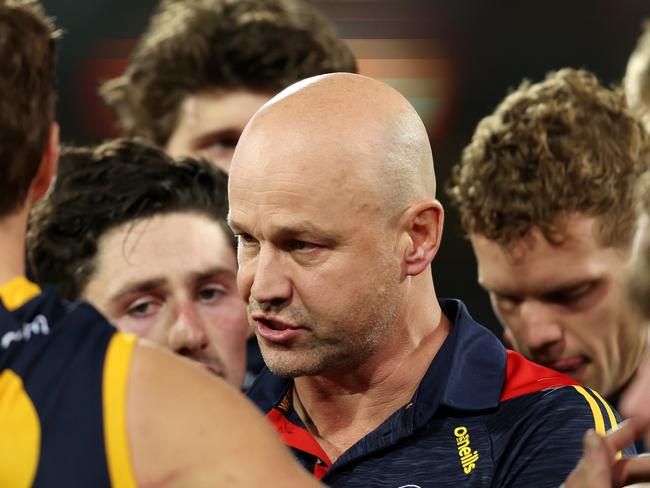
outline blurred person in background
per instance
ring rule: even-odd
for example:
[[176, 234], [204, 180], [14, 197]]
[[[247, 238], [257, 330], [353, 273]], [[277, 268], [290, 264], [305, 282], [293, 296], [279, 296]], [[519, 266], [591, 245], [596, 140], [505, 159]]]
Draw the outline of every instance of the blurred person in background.
[[650, 130], [650, 21], [644, 22], [644, 31], [640, 37], [636, 47], [628, 61], [624, 82], [625, 93], [629, 104], [638, 114], [641, 118], [647, 130]]
[[52, 287], [40, 288], [25, 277], [25, 238], [31, 205], [47, 193], [58, 159], [58, 126], [54, 120], [56, 28], [36, 2], [25, 0], [0, 0], [0, 165], [0, 486], [13, 488], [42, 487], [135, 487], [264, 486], [270, 478], [280, 486], [308, 487], [317, 485], [290, 457], [267, 422], [234, 388], [177, 356], [117, 331], [90, 304], [64, 302]]
[[[597, 435], [591, 431], [586, 435], [584, 440], [585, 452], [582, 459], [565, 484], [565, 488], [616, 488], [631, 483], [650, 482], [650, 456], [635, 458], [617, 459], [615, 452], [634, 439], [644, 438], [646, 446], [650, 445], [650, 352], [646, 349], [643, 359], [630, 385], [623, 394], [621, 405], [622, 413], [629, 418], [627, 424], [603, 437]], [[639, 314], [639, 318], [644, 324], [646, 333], [650, 333], [650, 173], [646, 173], [637, 187], [638, 203], [638, 219], [631, 260], [628, 267], [627, 289], [633, 305]], [[650, 486], [650, 483], [646, 483], [638, 486]]]
[[40, 283], [54, 284], [67, 300], [86, 299], [121, 330], [143, 337], [196, 361], [237, 387], [241, 387], [244, 378], [246, 347], [249, 330], [244, 303], [237, 292], [236, 283], [237, 266], [235, 241], [227, 225], [227, 174], [206, 162], [187, 159], [176, 162], [159, 149], [126, 140], [118, 140], [93, 148], [70, 148], [62, 151], [57, 180], [51, 192], [32, 211], [27, 242], [33, 270]]
[[635, 320], [625, 299], [625, 271], [634, 233], [633, 185], [650, 165], [650, 141], [640, 122], [629, 110], [621, 93], [602, 87], [594, 75], [582, 70], [563, 69], [549, 74], [544, 81], [533, 84], [526, 82], [505, 98], [493, 114], [481, 121], [454, 171], [448, 194], [460, 213], [463, 228], [470, 238], [477, 261], [479, 283], [488, 292], [494, 310], [504, 327], [506, 340], [527, 358], [568, 375], [603, 394], [615, 404], [639, 366], [648, 339], [644, 328]]
[[199, 155], [227, 171], [234, 148], [245, 125], [253, 114], [274, 94], [295, 82], [314, 75], [342, 71], [357, 72], [356, 60], [344, 41], [338, 38], [332, 25], [320, 14], [312, 3], [305, 0], [162, 0], [137, 46], [123, 75], [104, 84], [100, 92], [107, 105], [115, 112], [120, 126], [126, 135], [140, 137], [166, 150], [172, 156]]
[[[309, 0], [161, 0], [145, 32], [139, 41], [122, 76], [104, 83], [100, 90], [101, 97], [117, 116], [118, 124], [126, 136], [137, 136], [164, 149], [174, 157], [194, 155], [207, 159], [227, 172], [235, 146], [246, 123], [259, 108], [276, 93], [295, 82], [308, 77], [329, 72], [357, 72], [357, 63], [347, 44], [337, 36], [334, 28]], [[247, 386], [263, 366], [256, 340], [251, 337], [248, 344]]]

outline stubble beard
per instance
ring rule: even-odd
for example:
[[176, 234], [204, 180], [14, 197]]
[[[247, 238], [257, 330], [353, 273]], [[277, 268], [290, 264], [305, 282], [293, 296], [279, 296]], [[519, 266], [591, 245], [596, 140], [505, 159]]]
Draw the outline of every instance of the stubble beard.
[[[358, 368], [373, 356], [381, 343], [390, 335], [398, 314], [399, 300], [396, 288], [389, 291], [385, 289], [377, 292], [364, 294], [364, 298], [356, 301], [354, 306], [343, 316], [348, 317], [358, 317], [365, 323], [360, 328], [358, 323], [350, 327], [350, 320], [337, 320], [324, 327], [317, 325], [320, 321], [301, 322], [314, 324], [309, 341], [295, 349], [267, 345], [258, 339], [264, 362], [272, 373], [283, 378], [294, 378], [302, 376], [315, 376], [348, 374]], [[324, 329], [330, 331], [341, 331], [334, 337], [320, 337], [317, 332]], [[349, 335], [350, 330], [357, 331], [354, 335]], [[372, 300], [374, 307], [367, 307]]]

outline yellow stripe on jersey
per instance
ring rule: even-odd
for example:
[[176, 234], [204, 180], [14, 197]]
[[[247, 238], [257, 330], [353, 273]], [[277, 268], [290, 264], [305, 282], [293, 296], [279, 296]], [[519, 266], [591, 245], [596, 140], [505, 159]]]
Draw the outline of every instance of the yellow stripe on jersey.
[[35, 407], [24, 389], [22, 379], [12, 371], [8, 369], [0, 373], [0, 430], [1, 434], [0, 439], [0, 487], [27, 488], [32, 486], [37, 470], [40, 452], [41, 430], [39, 419]]
[[[24, 389], [22, 379], [12, 371], [8, 369], [0, 373], [0, 433], [0, 486], [9, 486], [19, 488], [26, 488], [31, 487], [37, 471], [40, 453], [41, 431], [39, 418], [33, 403]], [[18, 276], [0, 287], [0, 299], [8, 310], [15, 310], [40, 293], [40, 288], [22, 276]]]
[[[619, 427], [614, 413], [608, 403], [598, 392], [594, 390], [590, 390], [600, 401], [604, 407], [607, 413], [609, 420], [611, 429], [615, 429]], [[623, 454], [619, 450], [616, 454], [617, 459], [621, 459]]]
[[39, 294], [41, 290], [37, 285], [31, 282], [25, 276], [19, 276], [0, 286], [0, 298], [7, 309], [12, 311], [18, 308]]
[[[617, 424], [615, 416], [608, 404], [602, 398], [598, 393], [592, 390], [588, 390], [580, 386], [574, 386], [575, 389], [584, 396], [591, 408], [594, 419], [595, 429], [599, 435], [604, 436], [606, 432], [604, 418], [602, 412], [597, 401], [592, 394], [592, 393], [598, 397], [607, 411], [611, 427], [616, 428]], [[622, 454], [619, 450], [616, 454], [617, 459], [621, 459]]]
[[600, 400], [606, 411], [610, 424], [610, 428], [615, 428], [618, 426], [617, 421], [615, 415], [613, 411], [607, 402], [597, 391], [589, 389], [589, 391]]
[[605, 427], [604, 418], [602, 414], [601, 410], [597, 402], [593, 396], [583, 387], [574, 385], [574, 387], [586, 400], [591, 408], [594, 419], [595, 427], [596, 432], [601, 436], [605, 434]]
[[104, 364], [103, 387], [103, 408], [105, 447], [110, 478], [112, 486], [118, 488], [133, 488], [137, 487], [132, 465], [128, 440], [128, 430], [126, 418], [127, 410], [127, 390], [130, 366], [130, 362], [135, 344], [135, 337], [118, 332], [114, 334], [108, 347]]

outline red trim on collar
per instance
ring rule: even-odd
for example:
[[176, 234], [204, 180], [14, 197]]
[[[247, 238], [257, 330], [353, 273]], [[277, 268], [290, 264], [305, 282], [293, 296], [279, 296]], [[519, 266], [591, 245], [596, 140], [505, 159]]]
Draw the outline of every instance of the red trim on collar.
[[327, 470], [332, 464], [328, 456], [311, 434], [305, 429], [289, 421], [280, 410], [273, 408], [268, 412], [267, 416], [280, 435], [283, 441], [286, 445], [310, 454], [321, 460], [322, 464], [316, 463], [314, 467], [314, 474], [315, 478], [320, 480], [325, 474]]
[[521, 354], [507, 349], [507, 368], [505, 382], [499, 401], [503, 401], [546, 389], [574, 385], [579, 385], [580, 383], [566, 375], [532, 362], [526, 359]]

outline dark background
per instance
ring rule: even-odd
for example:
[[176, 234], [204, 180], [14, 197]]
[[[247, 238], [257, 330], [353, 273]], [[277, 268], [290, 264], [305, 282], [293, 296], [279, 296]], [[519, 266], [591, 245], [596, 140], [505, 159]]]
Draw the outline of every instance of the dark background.
[[[607, 86], [621, 81], [629, 55], [641, 30], [642, 19], [650, 17], [650, 0], [560, 0], [538, 1], [438, 0], [422, 1], [395, 0], [323, 0], [316, 2], [334, 23], [340, 36], [347, 39], [360, 61], [361, 72], [387, 81], [409, 97], [425, 120], [431, 137], [439, 184], [442, 188], [480, 118], [490, 113], [504, 96], [525, 77], [538, 82], [548, 71], [567, 66], [592, 70]], [[78, 144], [94, 143], [116, 134], [111, 116], [95, 95], [99, 82], [119, 74], [134, 43], [144, 28], [157, 0], [93, 0], [86, 2], [67, 0], [42, 0], [43, 4], [64, 31], [60, 46], [58, 77], [60, 94], [58, 112], [64, 142]], [[475, 318], [495, 330], [499, 330], [486, 295], [476, 284], [475, 262], [469, 244], [462, 236], [456, 213], [447, 206], [446, 229], [442, 248], [434, 264], [434, 276], [439, 296], [459, 297], [466, 302]], [[446, 196], [439, 190], [441, 200], [446, 204]]]

